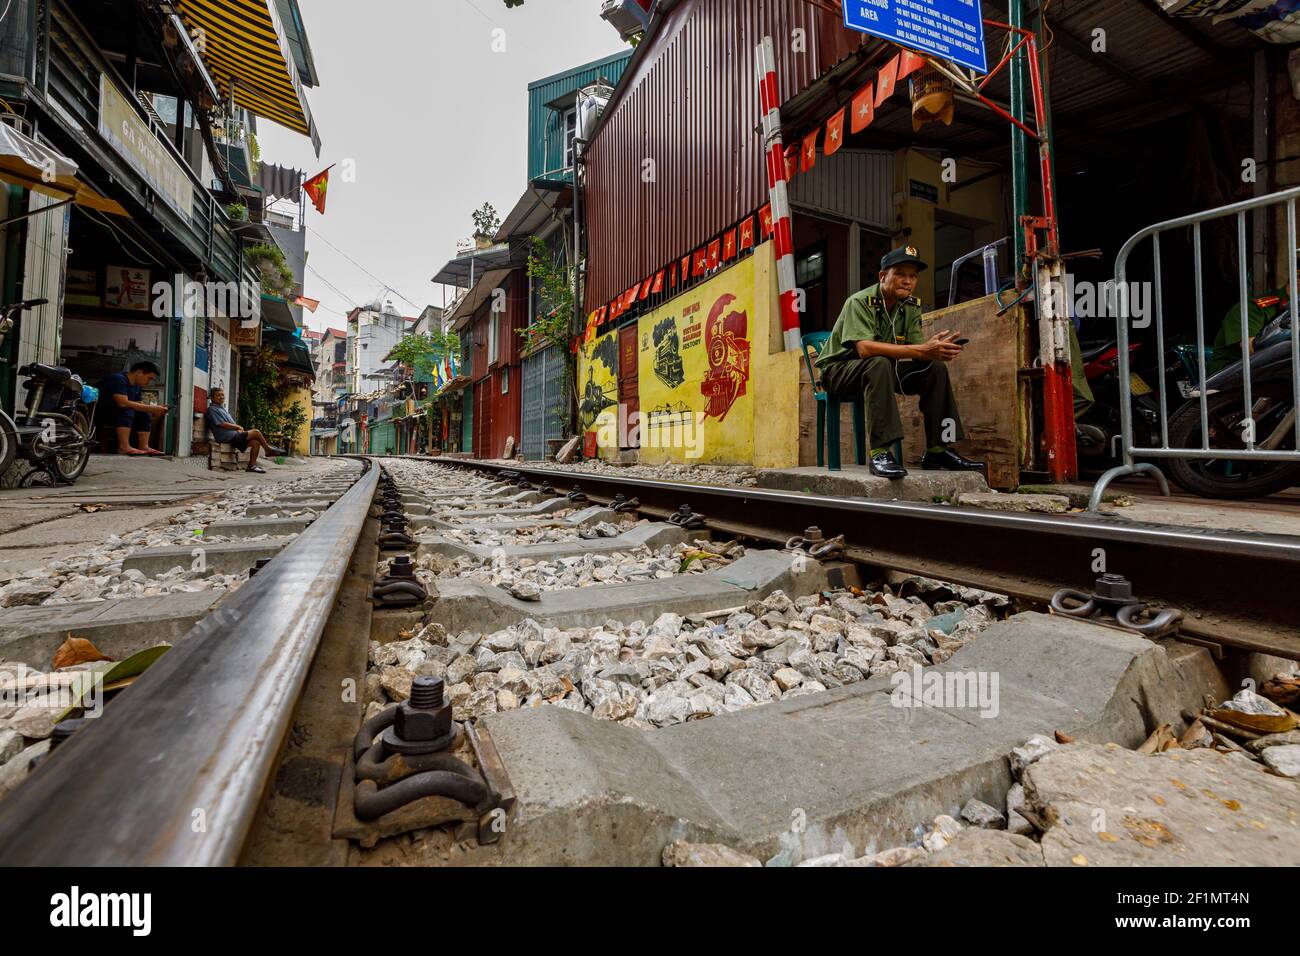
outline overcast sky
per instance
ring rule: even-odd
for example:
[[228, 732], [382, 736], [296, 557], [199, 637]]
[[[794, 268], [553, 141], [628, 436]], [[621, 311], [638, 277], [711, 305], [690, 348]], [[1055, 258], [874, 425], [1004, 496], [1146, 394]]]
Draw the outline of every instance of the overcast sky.
[[[429, 280], [455, 252], [455, 243], [473, 232], [471, 213], [488, 200], [504, 218], [526, 188], [527, 87], [530, 82], [626, 49], [615, 30], [599, 18], [600, 0], [531, 0], [509, 11], [502, 0], [370, 0], [358, 4], [329, 0], [299, 0], [322, 85], [307, 92], [323, 144], [319, 161], [306, 138], [259, 119], [259, 141], [264, 162], [303, 169], [309, 176], [334, 163], [325, 217], [308, 207], [306, 296], [323, 301], [315, 316], [305, 313], [309, 328], [340, 327], [349, 308], [375, 300], [389, 284], [394, 305], [404, 314], [415, 315], [427, 304], [442, 305], [441, 289]], [[355, 162], [356, 182], [346, 182], [340, 174], [347, 159]], [[504, 28], [505, 52], [493, 52], [493, 31]]]

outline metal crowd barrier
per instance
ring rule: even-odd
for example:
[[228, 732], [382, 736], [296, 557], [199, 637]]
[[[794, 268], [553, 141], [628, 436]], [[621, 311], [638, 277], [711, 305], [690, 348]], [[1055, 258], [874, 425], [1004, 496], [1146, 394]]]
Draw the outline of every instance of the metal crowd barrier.
[[[1253, 419], [1254, 403], [1250, 363], [1249, 298], [1247, 259], [1247, 213], [1271, 214], [1276, 207], [1286, 206], [1287, 255], [1290, 271], [1289, 301], [1292, 389], [1296, 407], [1300, 407], [1300, 338], [1297, 334], [1297, 237], [1296, 202], [1300, 195], [1298, 187], [1156, 224], [1139, 231], [1124, 244], [1117, 257], [1114, 289], [1120, 299], [1114, 312], [1117, 324], [1121, 422], [1124, 464], [1105, 472], [1093, 490], [1089, 510], [1098, 511], [1109, 483], [1120, 477], [1147, 474], [1155, 478], [1166, 496], [1170, 493], [1164, 473], [1151, 462], [1135, 462], [1136, 458], [1300, 463], [1300, 450], [1281, 450], [1277, 446], [1285, 437], [1276, 432], [1269, 436], [1247, 435], [1244, 449], [1211, 448], [1206, 366], [1204, 296], [1202, 265], [1202, 225], [1208, 222], [1236, 217], [1238, 284], [1243, 358], [1243, 406], [1246, 419]], [[1165, 356], [1161, 246], [1161, 236], [1176, 230], [1191, 228], [1196, 311], [1196, 341], [1199, 377], [1191, 396], [1199, 400], [1201, 446], [1176, 449], [1170, 445], [1168, 392], [1163, 377], [1157, 390], [1159, 401], [1160, 445], [1148, 448], [1137, 442], [1133, 426], [1132, 382], [1130, 364], [1130, 324], [1133, 320], [1127, 303], [1129, 258], [1138, 246], [1151, 239], [1154, 266], [1151, 305], [1162, 376]], [[1300, 449], [1300, 420], [1292, 410], [1292, 425], [1295, 431], [1296, 449]]]

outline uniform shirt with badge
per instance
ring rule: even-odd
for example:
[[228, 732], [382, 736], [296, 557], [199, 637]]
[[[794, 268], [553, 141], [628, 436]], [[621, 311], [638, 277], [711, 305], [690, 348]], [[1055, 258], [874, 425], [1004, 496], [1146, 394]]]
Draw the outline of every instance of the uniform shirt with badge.
[[[1214, 374], [1243, 359], [1240, 302], [1231, 307], [1225, 317], [1213, 344], [1213, 355], [1207, 367], [1207, 374]], [[1289, 293], [1283, 288], [1247, 302], [1247, 332], [1253, 340], [1278, 313], [1289, 305]]]
[[919, 345], [925, 342], [922, 326], [922, 307], [919, 299], [913, 297], [896, 303], [892, 312], [887, 309], [878, 283], [848, 298], [828, 340], [815, 364], [823, 369], [832, 364], [859, 358], [855, 345], [858, 341], [870, 341], [901, 345]]

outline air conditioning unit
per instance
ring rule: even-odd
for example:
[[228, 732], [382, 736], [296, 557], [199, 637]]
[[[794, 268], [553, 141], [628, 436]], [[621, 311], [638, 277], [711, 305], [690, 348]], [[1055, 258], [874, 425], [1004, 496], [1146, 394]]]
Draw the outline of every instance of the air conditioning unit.
[[604, 0], [600, 13], [601, 17], [619, 31], [625, 41], [647, 30], [658, 0]]

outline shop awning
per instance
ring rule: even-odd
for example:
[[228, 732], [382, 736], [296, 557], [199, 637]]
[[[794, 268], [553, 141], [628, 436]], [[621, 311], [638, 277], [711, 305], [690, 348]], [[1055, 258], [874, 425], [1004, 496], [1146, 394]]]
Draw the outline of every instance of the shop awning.
[[501, 244], [484, 249], [471, 251], [448, 261], [431, 280], [435, 283], [463, 288], [471, 287], [486, 270], [505, 268], [526, 263], [526, 259], [516, 263], [509, 245]]
[[77, 178], [78, 166], [73, 160], [26, 136], [7, 123], [0, 123], [0, 180], [22, 187], [65, 202], [71, 202], [103, 212], [129, 218], [128, 212], [118, 203], [102, 195]]
[[314, 376], [315, 372], [310, 353], [306, 343], [291, 333], [266, 327], [263, 333], [263, 345], [286, 355], [285, 367]]
[[292, 334], [297, 331], [298, 326], [286, 300], [275, 296], [263, 295], [261, 299], [261, 316], [263, 324], [269, 330], [279, 330]]
[[508, 269], [496, 269], [484, 273], [474, 286], [457, 304], [445, 320], [450, 328], [456, 329], [466, 320], [485, 302], [493, 296], [494, 292], [504, 280], [508, 278], [512, 270]]
[[204, 30], [203, 57], [213, 78], [227, 97], [233, 96], [235, 104], [294, 131], [310, 137], [319, 156], [321, 144], [295, 63], [293, 52], [274, 0], [179, 0], [178, 5], [188, 27]]

